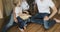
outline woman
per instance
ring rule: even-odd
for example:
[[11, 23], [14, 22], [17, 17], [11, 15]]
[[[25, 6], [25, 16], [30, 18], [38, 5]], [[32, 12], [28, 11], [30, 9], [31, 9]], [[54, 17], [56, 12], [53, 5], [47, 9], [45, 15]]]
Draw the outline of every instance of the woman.
[[[23, 10], [22, 7], [21, 8], [22, 4], [21, 4], [23, 2], [22, 0], [16, 0], [16, 1], [14, 0], [14, 6], [17, 6], [13, 9], [14, 11], [13, 13], [11, 13], [11, 16], [10, 19], [6, 25], [4, 25], [4, 27], [3, 27], [2, 32], [7, 32], [8, 29], [11, 28], [12, 26], [15, 26], [16, 23], [20, 23], [16, 19], [14, 23], [14, 19], [13, 18], [14, 18], [14, 15], [13, 14], [15, 14], [16, 7], [18, 6], [19, 8], [17, 10], [19, 10], [17, 12], [19, 11], [22, 13], [22, 11]], [[24, 1], [25, 4], [23, 4], [24, 7], [23, 8], [26, 7], [27, 9], [24, 10], [28, 10], [29, 9], [29, 6], [28, 3], [26, 1]], [[28, 13], [27, 11], [24, 11]], [[27, 4], [25, 5], [25, 4]], [[17, 22], [15, 23], [15, 22]], [[19, 3], [19, 4], [18, 4]], [[18, 5], [17, 4], [18, 4]], [[21, 5], [21, 6], [20, 5]], [[20, 7], [19, 7], [20, 6]], [[28, 8], [27, 8], [28, 7]], [[20, 11], [21, 10], [21, 11]], [[16, 16], [16, 15], [15, 15]], [[23, 30], [23, 29], [22, 30]]]
[[22, 12], [24, 12], [29, 13], [26, 11], [24, 11], [29, 9], [29, 7], [26, 1], [24, 0], [20, 0], [20, 1], [16, 3], [16, 5], [14, 9], [14, 18], [15, 22], [19, 24], [19, 30], [20, 28], [21, 32], [24, 32], [24, 29], [26, 29], [26, 24], [24, 20], [23, 20], [21, 16], [25, 16], [26, 14]]

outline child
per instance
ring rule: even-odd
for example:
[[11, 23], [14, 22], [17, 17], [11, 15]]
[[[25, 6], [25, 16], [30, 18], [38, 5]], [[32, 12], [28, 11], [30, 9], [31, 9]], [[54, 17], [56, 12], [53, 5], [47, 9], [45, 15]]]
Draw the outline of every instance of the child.
[[[21, 32], [24, 32], [24, 29], [26, 29], [26, 24], [24, 20], [27, 20], [24, 18], [27, 14], [28, 16], [28, 14], [23, 13], [22, 9], [23, 10], [22, 8], [24, 7], [21, 6], [22, 2], [22, 0], [21, 0], [17, 2], [16, 5], [15, 9], [14, 10], [14, 18], [15, 22], [19, 24], [19, 28]], [[31, 16], [27, 17], [28, 18]], [[25, 12], [26, 12], [26, 11], [25, 10]], [[27, 13], [28, 13], [28, 12], [27, 11]]]

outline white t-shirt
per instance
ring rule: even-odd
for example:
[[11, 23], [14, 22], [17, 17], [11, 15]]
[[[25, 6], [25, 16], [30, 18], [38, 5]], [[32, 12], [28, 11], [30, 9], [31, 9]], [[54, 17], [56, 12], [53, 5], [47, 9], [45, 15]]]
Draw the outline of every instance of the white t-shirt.
[[23, 2], [22, 3], [20, 7], [15, 7], [15, 9], [16, 17], [20, 16], [17, 14], [22, 13], [23, 10], [28, 10], [29, 8], [29, 6], [27, 2], [25, 1]]
[[49, 13], [50, 15], [50, 8], [48, 7], [52, 7], [51, 8], [55, 5], [54, 4], [52, 0], [45, 0], [41, 1], [39, 0], [35, 0], [35, 2], [37, 5], [39, 12], [40, 13]]
[[15, 7], [15, 9], [16, 17], [20, 16], [17, 14], [22, 13], [22, 7]]

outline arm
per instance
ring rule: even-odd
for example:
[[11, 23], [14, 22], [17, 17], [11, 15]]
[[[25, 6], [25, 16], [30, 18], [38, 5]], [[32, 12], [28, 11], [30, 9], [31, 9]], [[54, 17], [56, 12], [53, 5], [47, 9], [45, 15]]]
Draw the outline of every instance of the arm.
[[14, 21], [17, 23], [18, 22], [16, 18], [15, 9], [13, 9], [13, 11]]
[[51, 0], [49, 0], [49, 7], [52, 8], [53, 11], [52, 12], [50, 16], [49, 17], [50, 20], [57, 12], [57, 9], [53, 1]]
[[57, 12], [57, 9], [55, 5], [52, 0], [49, 0], [49, 4], [48, 2], [50, 9], [51, 7], [53, 11], [52, 12], [48, 18], [47, 15], [44, 19], [44, 20], [48, 20], [52, 18]]
[[57, 12], [57, 8], [54, 6], [52, 7], [51, 7], [53, 11], [52, 12], [52, 13], [49, 17], [50, 20]]
[[44, 20], [48, 20], [52, 18], [57, 12], [57, 10], [55, 6], [51, 8], [53, 9], [51, 10], [53, 10], [49, 17], [45, 16]]

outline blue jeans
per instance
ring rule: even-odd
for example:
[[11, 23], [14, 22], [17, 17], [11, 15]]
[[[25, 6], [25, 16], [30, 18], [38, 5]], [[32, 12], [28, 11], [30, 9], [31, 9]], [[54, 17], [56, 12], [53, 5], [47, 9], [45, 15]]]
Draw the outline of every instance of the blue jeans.
[[31, 22], [34, 23], [40, 24], [44, 25], [44, 28], [47, 29], [48, 29], [56, 23], [55, 20], [44, 20], [44, 17], [47, 16], [49, 17], [49, 14], [47, 13], [37, 13], [37, 14], [31, 17]]
[[18, 16], [17, 18], [18, 22], [18, 25], [20, 29], [24, 29], [24, 27], [26, 24], [28, 22], [22, 19]]
[[[7, 32], [7, 30], [13, 26], [19, 25], [20, 27], [19, 22], [17, 23], [15, 23], [13, 18], [13, 14], [11, 14], [10, 19], [7, 24], [3, 27], [2, 32]], [[26, 23], [31, 21], [28, 19], [24, 21], [26, 21]], [[22, 25], [21, 27], [23, 28]], [[19, 17], [18, 16], [18, 18], [19, 18]], [[20, 20], [19, 19], [19, 21], [20, 21]], [[24, 26], [24, 25], [23, 24], [23, 26]]]
[[3, 27], [2, 32], [7, 32], [7, 31], [10, 27], [14, 26], [15, 23], [13, 18], [13, 14], [11, 14], [10, 19], [7, 24]]

